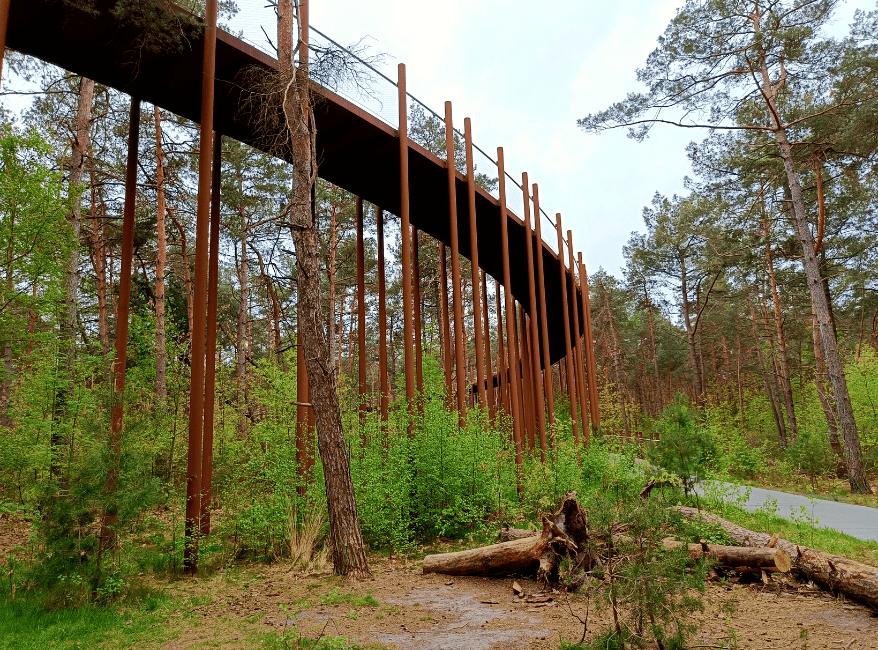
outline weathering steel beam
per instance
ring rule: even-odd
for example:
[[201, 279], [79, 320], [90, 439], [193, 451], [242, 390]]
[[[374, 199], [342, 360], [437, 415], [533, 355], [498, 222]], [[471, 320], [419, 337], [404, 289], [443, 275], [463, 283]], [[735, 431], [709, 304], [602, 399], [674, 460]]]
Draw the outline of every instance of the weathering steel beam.
[[[536, 257], [537, 285], [539, 289], [539, 310], [542, 359], [546, 404], [549, 425], [555, 425], [554, 400], [554, 381], [549, 344], [546, 290], [547, 290], [544, 268], [544, 261], [542, 251], [541, 223], [538, 185], [536, 183], [532, 185], [532, 192], [534, 211], [534, 228], [535, 238], [531, 240], [530, 229], [526, 225], [526, 238], [528, 242], [534, 241], [536, 248]], [[527, 204], [527, 175], [522, 174], [522, 186], [525, 197], [525, 204]]]
[[215, 382], [218, 294], [218, 271], [220, 216], [222, 148], [222, 136], [215, 132], [213, 146], [212, 180], [211, 187], [209, 268], [207, 306], [207, 323], [205, 361], [206, 365], [205, 378], [203, 441], [201, 480], [200, 530], [202, 535], [210, 535], [210, 506], [212, 498], [212, 473], [215, 401]]
[[189, 407], [190, 413], [188, 436], [187, 484], [184, 532], [184, 571], [193, 574], [197, 572], [199, 519], [201, 502], [201, 476], [204, 388], [204, 371], [208, 260], [207, 243], [209, 232], [213, 122], [216, 60], [216, 38], [217, 0], [208, 0], [206, 4], [201, 107], [196, 230], [195, 248], [196, 252], [194, 286]]
[[442, 334], [442, 341], [443, 361], [446, 384], [446, 397], [449, 408], [453, 402], [454, 388], [452, 370], [452, 342], [450, 328], [447, 282], [446, 253], [446, 245], [439, 241], [439, 263]]
[[357, 197], [356, 205], [357, 231], [357, 295], [358, 309], [357, 313], [358, 323], [358, 378], [360, 403], [359, 408], [359, 415], [361, 422], [365, 418], [366, 410], [367, 377], [366, 372], [366, 323], [365, 300], [365, 263], [363, 209], [363, 201], [361, 197]]
[[[526, 257], [528, 273], [528, 279], [529, 301], [532, 311], [530, 322], [531, 328], [529, 334], [534, 352], [531, 359], [533, 374], [536, 382], [534, 388], [538, 428], [542, 461], [545, 462], [545, 453], [547, 449], [546, 430], [546, 399], [544, 395], [544, 390], [549, 387], [540, 370], [539, 350], [540, 352], [538, 317], [535, 308], [537, 304], [536, 291], [536, 282], [534, 264], [534, 245], [530, 222], [530, 199], [528, 195], [528, 177], [526, 171], [522, 176], [524, 215], [524, 221], [526, 234]], [[554, 413], [554, 405], [553, 396], [547, 396], [553, 405], [549, 412]]]
[[475, 184], [474, 166], [472, 144], [471, 122], [470, 118], [465, 118], [464, 123], [465, 154], [466, 158], [468, 207], [469, 223], [472, 294], [473, 322], [476, 363], [476, 378], [480, 403], [483, 409], [487, 407], [487, 399], [482, 324], [482, 309], [480, 291], [478, 250], [478, 235], [476, 219]]
[[6, 38], [8, 26], [11, 0], [0, 0], [0, 83], [2, 80], [3, 62], [5, 51]]
[[405, 65], [400, 62], [398, 71], [399, 128], [398, 132], [399, 146], [400, 188], [400, 208], [402, 251], [404, 346], [406, 396], [408, 408], [412, 408], [415, 395], [414, 350], [412, 278], [412, 265], [409, 184], [409, 175], [408, 160], [409, 148], [407, 128], [407, 107]]
[[584, 333], [586, 364], [589, 382], [588, 383], [591, 421], [593, 433], [600, 425], [600, 415], [597, 388], [596, 373], [596, 364], [594, 350], [594, 343], [590, 305], [589, 287], [586, 267], [582, 260], [582, 255], [580, 252], [578, 259], [580, 268], [582, 309], [584, 314]]
[[422, 339], [422, 322], [420, 284], [419, 238], [418, 229], [412, 228], [413, 281], [414, 332], [415, 344], [415, 355], [416, 387], [419, 405], [423, 406], [423, 362]]
[[496, 416], [494, 390], [494, 375], [491, 351], [490, 324], [487, 288], [487, 275], [479, 268], [479, 273], [481, 280], [481, 298], [483, 306], [484, 346], [484, 358], [486, 366], [486, 380], [490, 377], [490, 382], [486, 387], [487, 400], [490, 418], [493, 420]]
[[[583, 437], [583, 443], [585, 447], [589, 447], [589, 431], [586, 382], [584, 375], [584, 363], [582, 343], [580, 333], [579, 310], [575, 300], [572, 304], [573, 320], [573, 338], [575, 342], [574, 351], [574, 368], [576, 381], [578, 389], [577, 394], [579, 403]], [[568, 275], [574, 297], [576, 290], [575, 264], [573, 250], [572, 230], [568, 230], [567, 249], [568, 249], [569, 271]]]
[[575, 442], [579, 445], [579, 430], [577, 410], [576, 379], [573, 368], [574, 364], [572, 349], [568, 303], [567, 276], [563, 262], [564, 240], [560, 213], [556, 213], [556, 225], [560, 265], [560, 277], [562, 297], [562, 306], [564, 321], [566, 351], [565, 362], [565, 375], [570, 406], [571, 419]]
[[388, 345], [386, 319], [386, 289], [384, 231], [384, 221], [383, 210], [376, 206], [375, 210], [376, 214], [378, 254], [377, 265], [379, 296], [379, 370], [380, 410], [382, 422], [386, 422], [388, 418], [389, 392], [389, 386], [387, 356]]
[[466, 385], [463, 332], [463, 315], [461, 295], [461, 275], [459, 255], [457, 207], [456, 198], [456, 178], [453, 123], [451, 102], [445, 102], [446, 162], [448, 181], [450, 244], [452, 272], [452, 297], [454, 316], [454, 337], [457, 403], [460, 424], [464, 425], [466, 414]]
[[[519, 397], [519, 365], [516, 353], [517, 345], [514, 330], [515, 314], [514, 301], [511, 290], [511, 275], [509, 253], [509, 241], [506, 199], [506, 179], [504, 153], [502, 146], [497, 148], [497, 156], [498, 175], [499, 183], [500, 223], [501, 252], [506, 324], [506, 339], [509, 358], [510, 397], [513, 422], [513, 439], [516, 451], [516, 463], [520, 471], [522, 463], [521, 408]], [[519, 493], [524, 488], [518, 480]]]

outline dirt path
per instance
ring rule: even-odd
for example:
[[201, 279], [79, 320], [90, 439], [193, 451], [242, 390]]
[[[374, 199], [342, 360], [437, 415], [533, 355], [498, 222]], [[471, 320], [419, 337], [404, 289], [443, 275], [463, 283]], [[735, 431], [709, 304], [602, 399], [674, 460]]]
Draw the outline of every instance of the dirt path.
[[[463, 578], [421, 574], [416, 562], [405, 563], [372, 557], [373, 580], [355, 583], [343, 582], [331, 576], [298, 576], [281, 566], [257, 567], [231, 581], [218, 576], [209, 580], [176, 583], [181, 594], [187, 594], [193, 603], [208, 595], [211, 602], [177, 614], [169, 625], [183, 624], [180, 636], [163, 646], [168, 650], [196, 648], [254, 648], [255, 635], [263, 634], [344, 637], [365, 646], [418, 650], [559, 649], [559, 638], [578, 641], [583, 627], [571, 614], [562, 594], [550, 594], [554, 599], [546, 603], [523, 603], [513, 596], [512, 579]], [[705, 594], [706, 610], [697, 617], [700, 628], [694, 644], [708, 647], [727, 644], [733, 634], [741, 649], [805, 648], [809, 650], [878, 649], [878, 620], [867, 607], [838, 600], [825, 593], [806, 588], [803, 594], [776, 585], [712, 583]], [[611, 624], [609, 612], [590, 611], [588, 640]], [[517, 579], [528, 594], [541, 591], [535, 581]], [[574, 599], [569, 606], [584, 616], [584, 600]]]

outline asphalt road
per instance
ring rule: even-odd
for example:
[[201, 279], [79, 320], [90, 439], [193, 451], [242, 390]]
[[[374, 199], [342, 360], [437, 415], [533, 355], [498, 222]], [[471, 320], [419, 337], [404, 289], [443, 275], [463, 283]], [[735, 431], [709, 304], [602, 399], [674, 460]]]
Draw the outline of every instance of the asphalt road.
[[[878, 541], [878, 507], [869, 507], [819, 499], [811, 499], [799, 495], [767, 490], [755, 487], [750, 489], [750, 497], [743, 506], [752, 512], [771, 499], [777, 499], [777, 515], [790, 520], [792, 512], [800, 516], [800, 507], [804, 507], [807, 515], [817, 520], [816, 526], [834, 529], [863, 540]], [[725, 489], [736, 490], [743, 495], [747, 488], [724, 483]], [[699, 493], [703, 495], [703, 488], [699, 486]], [[878, 496], [875, 503], [878, 505]]]

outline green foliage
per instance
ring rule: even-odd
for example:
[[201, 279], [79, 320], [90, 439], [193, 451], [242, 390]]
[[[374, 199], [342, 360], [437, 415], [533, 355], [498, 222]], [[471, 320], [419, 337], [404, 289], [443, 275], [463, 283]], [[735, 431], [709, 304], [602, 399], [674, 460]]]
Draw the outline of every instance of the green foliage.
[[656, 429], [660, 435], [660, 443], [649, 448], [648, 459], [653, 463], [681, 477], [684, 483], [684, 489], [688, 492], [699, 474], [712, 466], [718, 455], [718, 450], [709, 432], [699, 425], [697, 417], [685, 399], [678, 397], [677, 401], [667, 407], [661, 418], [656, 424]]

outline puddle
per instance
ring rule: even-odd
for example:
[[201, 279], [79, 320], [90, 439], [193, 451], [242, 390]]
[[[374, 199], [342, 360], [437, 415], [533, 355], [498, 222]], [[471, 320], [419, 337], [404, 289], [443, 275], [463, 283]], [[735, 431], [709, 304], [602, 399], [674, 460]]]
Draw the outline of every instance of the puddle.
[[[530, 626], [543, 624], [541, 620], [527, 615], [506, 604], [485, 604], [472, 594], [448, 586], [414, 590], [402, 597], [386, 599], [390, 603], [412, 606], [417, 603], [424, 611], [441, 615], [444, 619], [427, 629], [377, 634], [381, 643], [393, 643], [405, 650], [487, 650], [498, 647], [513, 649], [525, 646], [533, 639], [546, 637], [551, 633], [546, 629], [534, 629]], [[493, 629], [500, 625], [505, 629]], [[487, 623], [492, 629], [485, 629]]]

